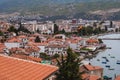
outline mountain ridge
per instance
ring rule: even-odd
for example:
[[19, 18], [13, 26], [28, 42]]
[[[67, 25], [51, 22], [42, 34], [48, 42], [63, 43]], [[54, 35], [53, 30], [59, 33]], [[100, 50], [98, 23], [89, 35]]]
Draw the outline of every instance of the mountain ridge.
[[[1, 0], [0, 3], [0, 13], [12, 13], [17, 12], [21, 14], [21, 15], [34, 14], [34, 15], [37, 14], [45, 16], [58, 16], [62, 15], [69, 16], [73, 16], [77, 14], [83, 14], [81, 13], [91, 14], [90, 12], [100, 11], [98, 10], [107, 11], [105, 10], [116, 8], [114, 9], [120, 8], [120, 0]], [[98, 15], [100, 14], [96, 14], [94, 15]], [[118, 15], [117, 12], [116, 14]]]
[[[43, 11], [45, 7], [46, 8], [49, 8], [47, 9], [54, 8], [55, 10], [58, 9], [59, 11], [59, 8], [71, 8], [72, 10], [71, 6], [76, 6], [72, 8], [76, 8], [74, 9], [79, 8], [80, 8], [79, 11], [80, 11], [85, 8], [88, 9], [86, 8], [90, 9], [89, 8], [91, 9], [91, 7], [96, 8], [96, 9], [100, 7], [102, 8], [104, 5], [109, 5], [110, 8], [112, 5], [112, 8], [116, 7], [116, 4], [119, 3], [120, 3], [120, 1], [118, 0], [103, 0], [105, 1], [101, 0], [88, 0], [90, 1], [86, 0], [45, 0], [47, 1], [43, 0], [1, 0], [0, 3], [0, 12], [23, 12], [27, 11], [25, 12], [36, 11], [34, 10], [39, 11]], [[108, 2], [109, 1], [111, 2]], [[79, 7], [76, 7], [77, 6]]]

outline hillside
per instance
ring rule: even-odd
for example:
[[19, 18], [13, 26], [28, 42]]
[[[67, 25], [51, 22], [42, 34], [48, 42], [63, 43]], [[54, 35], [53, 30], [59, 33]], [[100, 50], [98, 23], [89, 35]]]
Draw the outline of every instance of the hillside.
[[[29, 15], [34, 14], [38, 14], [44, 16], [58, 16], [62, 15], [67, 16], [73, 16], [73, 17], [77, 15], [77, 16], [81, 16], [78, 14], [84, 14], [82, 13], [88, 14], [84, 16], [92, 15], [96, 16], [98, 15], [99, 17], [99, 12], [97, 11], [101, 11], [101, 13], [104, 11], [112, 9], [119, 9], [120, 7], [120, 0], [0, 0], [0, 13], [11, 13], [18, 12], [22, 14], [20, 15], [31, 14]], [[113, 13], [117, 14], [117, 16], [118, 16], [117, 12], [120, 12], [118, 11], [116, 12], [110, 12]], [[93, 14], [94, 13], [96, 14]]]

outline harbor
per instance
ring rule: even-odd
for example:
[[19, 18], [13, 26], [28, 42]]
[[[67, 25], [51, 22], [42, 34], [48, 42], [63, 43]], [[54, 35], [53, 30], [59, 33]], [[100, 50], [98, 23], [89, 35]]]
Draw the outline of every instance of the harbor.
[[[104, 72], [103, 76], [106, 76], [110, 78], [110, 80], [114, 80], [115, 76], [120, 74], [120, 56], [118, 56], [120, 53], [119, 48], [120, 50], [120, 40], [103, 40], [104, 44], [106, 44], [107, 48], [104, 50], [103, 50], [96, 55], [97, 56], [93, 58], [88, 61], [93, 65], [100, 66], [104, 68]], [[120, 34], [108, 34], [110, 35], [99, 36], [103, 38], [109, 38], [107, 37], [115, 39], [116, 38], [120, 38]]]

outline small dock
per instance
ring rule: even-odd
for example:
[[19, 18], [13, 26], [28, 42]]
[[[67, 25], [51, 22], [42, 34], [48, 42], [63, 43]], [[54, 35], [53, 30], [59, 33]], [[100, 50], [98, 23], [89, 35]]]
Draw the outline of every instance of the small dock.
[[106, 40], [120, 40], [120, 38], [101, 38], [99, 39]]

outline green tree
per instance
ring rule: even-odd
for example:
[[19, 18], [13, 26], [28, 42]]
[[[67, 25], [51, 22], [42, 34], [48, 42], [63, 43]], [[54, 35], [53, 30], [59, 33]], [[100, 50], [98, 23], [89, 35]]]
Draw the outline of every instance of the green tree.
[[39, 37], [38, 35], [35, 40], [35, 42], [41, 42], [40, 38]]
[[41, 32], [38, 28], [36, 32], [39, 33]]
[[16, 32], [16, 30], [14, 26], [9, 26], [11, 27], [7, 30], [10, 32]]
[[95, 21], [93, 24], [93, 27], [97, 27], [97, 23]]
[[111, 20], [110, 22], [110, 28], [114, 27], [113, 26], [113, 22]]
[[105, 31], [108, 31], [108, 29], [106, 25], [105, 27]]
[[59, 29], [57, 28], [59, 28], [57, 24], [54, 24], [54, 32], [55, 34], [58, 33]]
[[116, 27], [115, 32], [118, 32], [120, 30], [117, 28]]
[[86, 29], [86, 27], [82, 27], [82, 29], [78, 30], [78, 31], [81, 37], [82, 36], [87, 34]]
[[0, 36], [3, 36], [4, 34], [1, 30], [0, 32]]
[[44, 59], [45, 60], [50, 60], [52, 58], [50, 56], [45, 53], [40, 53], [40, 58]]
[[61, 57], [58, 55], [60, 54], [55, 54], [51, 57], [54, 59]]
[[93, 28], [90, 26], [89, 25], [86, 29], [86, 34], [89, 35], [93, 33]]
[[79, 69], [80, 63], [80, 61], [76, 53], [75, 53], [69, 48], [67, 51], [67, 55], [65, 59], [62, 54], [61, 56], [61, 60], [57, 60], [59, 68], [59, 70], [57, 74], [56, 72], [57, 77], [56, 80], [83, 80], [81, 79], [82, 71], [81, 73]]
[[65, 34], [65, 30], [63, 28], [61, 32], [63, 34]]
[[100, 28], [95, 28], [93, 32], [95, 34], [99, 34], [101, 30]]
[[21, 22], [19, 23], [19, 27], [17, 31], [18, 32], [22, 31], [23, 32], [27, 33], [31, 33], [28, 29], [23, 26]]

